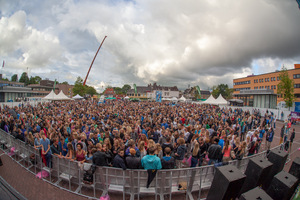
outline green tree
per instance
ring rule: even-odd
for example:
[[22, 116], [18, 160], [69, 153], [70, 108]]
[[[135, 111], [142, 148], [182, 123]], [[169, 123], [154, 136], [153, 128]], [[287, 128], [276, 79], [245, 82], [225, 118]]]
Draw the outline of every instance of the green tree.
[[23, 72], [19, 80], [19, 82], [21, 82], [25, 84], [26, 85], [30, 84], [29, 83], [29, 78], [26, 72]]
[[280, 81], [277, 87], [278, 87], [278, 89], [277, 93], [281, 95], [283, 98], [286, 104], [287, 109], [288, 108], [292, 107], [295, 100], [294, 93], [294, 81], [289, 77], [287, 69], [283, 66], [279, 76], [280, 80]]
[[128, 90], [132, 89], [131, 88], [131, 86], [127, 84], [125, 84], [122, 88], [123, 95], [124, 94], [126, 94]]
[[233, 89], [230, 89], [227, 84], [220, 84], [217, 86], [213, 86], [213, 88], [212, 95], [216, 98], [221, 94], [225, 99], [229, 99], [232, 98]]
[[39, 84], [42, 79], [40, 76], [36, 76], [34, 77], [37, 85], [38, 84]]
[[8, 78], [2, 78], [2, 80], [6, 81], [10, 81], [9, 80]]
[[65, 81], [60, 84], [62, 84], [69, 85], [67, 81]]
[[75, 80], [75, 84], [73, 88], [73, 92], [74, 96], [78, 94], [81, 96], [84, 96], [85, 93], [86, 95], [85, 88], [83, 85], [83, 80], [82, 78], [78, 76], [76, 82]]
[[119, 95], [119, 94], [123, 94], [123, 92], [122, 88], [118, 87], [115, 87], [114, 90], [115, 93]]
[[19, 75], [15, 74], [11, 77], [11, 81], [13, 82], [17, 82], [18, 80], [18, 76]]
[[91, 95], [92, 96], [96, 94], [97, 94], [97, 92], [95, 88], [94, 87], [85, 85], [85, 93]]

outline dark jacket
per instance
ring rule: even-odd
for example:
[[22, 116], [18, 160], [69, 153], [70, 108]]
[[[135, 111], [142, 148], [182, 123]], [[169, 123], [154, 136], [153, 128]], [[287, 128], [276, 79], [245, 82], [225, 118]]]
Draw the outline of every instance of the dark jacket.
[[176, 156], [176, 159], [179, 160], [183, 160], [186, 152], [187, 150], [186, 151], [186, 146], [184, 145], [180, 145], [177, 149], [177, 154], [179, 154], [179, 156]]
[[127, 157], [126, 158], [127, 167], [130, 169], [141, 169], [141, 159], [139, 157], [131, 156], [131, 155]]
[[93, 164], [97, 165], [98, 166], [108, 166], [108, 159], [112, 159], [108, 156], [110, 155], [103, 152], [99, 151], [98, 151], [94, 153], [93, 156]]
[[116, 155], [113, 161], [113, 167], [119, 168], [123, 168], [121, 169], [126, 170], [127, 167], [126, 167], [124, 159], [118, 154], [119, 155]]
[[164, 156], [161, 160], [162, 165], [162, 169], [174, 169], [175, 164], [175, 160], [174, 157], [168, 156]]
[[208, 158], [211, 159], [220, 159], [222, 154], [222, 150], [220, 145], [216, 144], [212, 144], [208, 149]]

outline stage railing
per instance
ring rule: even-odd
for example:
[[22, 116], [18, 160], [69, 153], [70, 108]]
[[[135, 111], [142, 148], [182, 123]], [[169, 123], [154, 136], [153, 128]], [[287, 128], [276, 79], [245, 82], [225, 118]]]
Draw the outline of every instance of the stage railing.
[[[170, 200], [172, 199], [172, 195], [180, 193], [184, 194], [187, 199], [194, 199], [192, 193], [197, 195], [199, 200], [201, 195], [201, 190], [210, 188], [214, 176], [215, 168], [213, 165], [191, 168], [186, 168], [167, 170], [158, 170], [154, 179], [148, 188], [146, 188], [148, 175], [146, 170], [123, 170], [119, 168], [107, 167], [97, 167], [92, 184], [84, 184], [83, 177], [84, 170], [77, 161], [72, 161], [52, 155], [52, 167], [48, 168], [43, 164], [39, 150], [15, 138], [11, 135], [0, 129], [0, 143], [2, 150], [23, 167], [35, 175], [39, 173], [43, 170], [48, 172], [49, 176], [43, 179], [56, 186], [69, 191], [86, 197], [98, 199], [100, 195], [103, 195], [110, 192], [118, 192], [122, 195], [124, 200], [126, 195], [130, 195], [130, 199], [140, 199], [140, 196], [152, 195], [156, 200], [158, 196], [163, 200], [166, 194]], [[234, 165], [243, 172], [245, 171], [250, 158], [255, 156], [266, 157], [266, 151], [238, 160], [230, 161], [229, 164]], [[81, 192], [83, 187], [89, 188], [93, 191], [93, 195], [85, 195]], [[183, 185], [182, 189], [179, 188], [179, 185]], [[278, 146], [273, 149], [281, 147]]]

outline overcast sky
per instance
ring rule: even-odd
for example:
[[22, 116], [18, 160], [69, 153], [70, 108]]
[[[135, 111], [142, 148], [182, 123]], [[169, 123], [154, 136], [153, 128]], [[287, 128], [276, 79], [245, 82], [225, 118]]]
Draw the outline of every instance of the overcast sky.
[[29, 76], [38, 76], [52, 80], [57, 79], [61, 82], [66, 81], [73, 85], [78, 75], [84, 79], [95, 54], [104, 37], [107, 36], [90, 73], [87, 84], [96, 87], [98, 91], [107, 85], [118, 86], [129, 84], [145, 85], [155, 82], [162, 85], [171, 86], [177, 85], [181, 89], [196, 85], [203, 89], [223, 83], [232, 87], [232, 79], [254, 74], [260, 74], [280, 70], [283, 64], [287, 69], [292, 69], [295, 63], [300, 63], [300, 11], [295, 0], [183, 0], [139, 0], [135, 1], [107, 0], [96, 1], [92, 0], [0, 0], [0, 62], [5, 61], [5, 65], [2, 70], [3, 76], [9, 78], [16, 73], [20, 76], [28, 68]]

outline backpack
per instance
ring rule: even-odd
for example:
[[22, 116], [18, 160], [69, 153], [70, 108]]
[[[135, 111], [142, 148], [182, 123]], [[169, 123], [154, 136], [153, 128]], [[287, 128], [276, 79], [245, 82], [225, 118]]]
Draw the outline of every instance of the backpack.
[[89, 171], [85, 171], [83, 177], [83, 181], [88, 184], [92, 184], [93, 182], [93, 173]]

